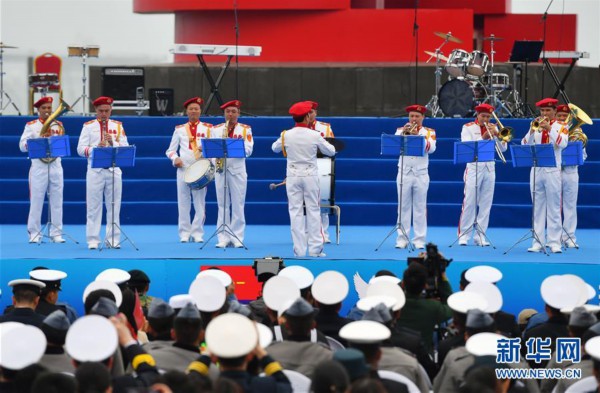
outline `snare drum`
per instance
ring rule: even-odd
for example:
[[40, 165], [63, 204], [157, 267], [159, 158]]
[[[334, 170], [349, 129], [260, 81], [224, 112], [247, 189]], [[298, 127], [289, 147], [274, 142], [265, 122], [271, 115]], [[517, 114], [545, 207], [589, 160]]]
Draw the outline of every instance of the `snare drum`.
[[467, 73], [474, 76], [479, 77], [483, 76], [489, 71], [490, 63], [489, 58], [487, 54], [481, 51], [473, 51], [470, 56], [469, 61], [467, 65]]
[[39, 73], [37, 74], [33, 74], [29, 75], [29, 83], [30, 87], [38, 88], [42, 88], [58, 84], [59, 82], [57, 73]]
[[205, 188], [208, 184], [214, 180], [215, 176], [215, 168], [211, 161], [207, 159], [200, 159], [189, 166], [186, 170], [184, 174], [184, 181], [190, 188], [195, 190]]
[[495, 73], [491, 75], [487, 75], [483, 77], [483, 83], [485, 86], [489, 86], [491, 80], [491, 85], [493, 89], [503, 90], [510, 88], [509, 75], [507, 74], [499, 73]]
[[470, 54], [464, 50], [458, 49], [454, 49], [451, 53], [446, 64], [445, 69], [448, 73], [450, 75], [454, 77], [458, 77], [465, 76], [466, 72], [465, 68], [470, 58]]

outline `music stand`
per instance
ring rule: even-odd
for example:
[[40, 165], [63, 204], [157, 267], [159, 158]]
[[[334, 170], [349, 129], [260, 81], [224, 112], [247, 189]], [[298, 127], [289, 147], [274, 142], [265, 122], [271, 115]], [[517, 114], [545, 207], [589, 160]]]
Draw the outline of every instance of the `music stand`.
[[[140, 251], [133, 242], [115, 221], [114, 209], [115, 201], [115, 169], [118, 167], [131, 167], [135, 166], [136, 146], [116, 146], [114, 147], [96, 147], [92, 149], [91, 162], [91, 168], [100, 168], [105, 169], [112, 168], [112, 199], [111, 203], [112, 217], [112, 221], [109, 225], [108, 221], [106, 226], [111, 225], [111, 242], [107, 243], [107, 239], [101, 244], [99, 250], [102, 251], [104, 244], [109, 248], [120, 248], [120, 244], [128, 240], [137, 251]], [[115, 226], [119, 229], [121, 234], [124, 236], [124, 240], [115, 245], [114, 238]]]
[[[477, 215], [479, 207], [478, 192], [478, 162], [493, 162], [495, 157], [495, 141], [491, 140], [483, 140], [479, 141], [455, 142], [454, 147], [454, 164], [467, 163], [475, 163], [475, 216], [473, 224], [462, 233], [459, 233], [455, 241], [448, 247], [451, 247], [459, 241], [462, 236], [467, 236], [472, 232], [476, 232], [474, 237], [478, 235], [480, 239], [485, 239], [494, 249], [496, 248], [492, 243], [477, 221]], [[465, 188], [467, 179], [465, 177]], [[483, 242], [480, 241], [483, 247]]]
[[554, 153], [554, 148], [552, 144], [538, 144], [534, 145], [510, 145], [513, 167], [533, 167], [533, 179], [531, 229], [519, 240], [503, 253], [506, 254], [516, 246], [526, 240], [533, 238], [540, 244], [544, 253], [549, 256], [548, 252], [545, 245], [541, 241], [535, 230], [534, 224], [535, 220], [536, 181], [536, 168], [541, 167], [556, 167], [556, 161]]
[[[583, 149], [583, 143], [580, 141], [576, 141], [574, 142], [569, 142], [566, 148], [563, 149], [561, 153], [562, 158], [561, 159], [562, 166], [579, 166], [584, 164]], [[576, 243], [563, 227], [562, 229], [566, 236], [572, 243], [576, 245], [575, 249], [579, 249]], [[563, 245], [566, 250], [565, 242], [566, 241], [562, 241]]]
[[528, 117], [533, 116], [533, 112], [529, 106], [528, 101], [528, 63], [533, 62], [538, 62], [540, 57], [541, 52], [543, 45], [543, 41], [515, 41], [510, 56], [509, 62], [518, 63], [525, 63], [525, 87], [524, 102], [520, 103], [521, 108], [517, 108], [523, 117]]
[[249, 250], [246, 246], [234, 233], [227, 223], [227, 197], [228, 193], [227, 172], [227, 158], [245, 158], [244, 139], [220, 138], [212, 139], [201, 139], [202, 150], [204, 158], [220, 158], [224, 159], [224, 166], [223, 170], [224, 174], [223, 199], [223, 215], [221, 224], [200, 249], [202, 249], [216, 236], [220, 233], [224, 232], [230, 235], [243, 245], [243, 249]]
[[417, 135], [397, 135], [381, 134], [381, 155], [392, 156], [398, 156], [402, 157], [400, 167], [400, 190], [398, 212], [398, 222], [380, 243], [375, 250], [377, 252], [384, 242], [396, 231], [400, 230], [402, 234], [407, 240], [407, 250], [410, 252], [415, 250], [415, 248], [402, 224], [402, 215], [403, 177], [404, 157], [410, 156], [421, 157], [425, 154], [425, 137]]
[[[46, 138], [35, 138], [27, 140], [28, 154], [29, 159], [46, 159], [63, 157], [71, 155], [70, 150], [69, 135], [61, 135], [59, 136], [53, 136]], [[65, 235], [67, 237], [76, 244], [80, 244], [65, 232], [52, 223], [51, 218], [51, 198], [50, 167], [51, 163], [47, 163], [47, 190], [48, 210], [47, 212], [48, 220], [44, 227], [34, 236], [34, 240], [39, 236], [46, 237], [51, 239], [50, 232], [51, 227], [54, 227], [60, 231], [59, 236]]]

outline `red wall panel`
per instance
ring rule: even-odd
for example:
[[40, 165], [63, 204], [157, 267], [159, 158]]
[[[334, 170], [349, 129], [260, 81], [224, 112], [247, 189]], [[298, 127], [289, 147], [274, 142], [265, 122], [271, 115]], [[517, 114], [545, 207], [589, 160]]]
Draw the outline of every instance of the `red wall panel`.
[[[495, 61], [504, 62], [508, 61], [515, 40], [542, 40], [544, 35], [544, 25], [541, 20], [542, 15], [524, 14], [511, 14], [502, 16], [486, 16], [484, 19], [484, 35], [488, 36], [493, 33], [498, 37], [504, 38], [504, 40], [496, 42], [495, 47], [496, 52]], [[576, 32], [577, 20], [576, 15], [548, 15], [547, 21], [546, 40], [545, 49], [549, 51], [569, 51], [576, 50]], [[489, 40], [484, 45], [484, 51], [490, 52]]]
[[[134, 12], [143, 13], [149, 13], [200, 10], [233, 10], [233, 0], [133, 0], [133, 6]], [[350, 7], [350, 0], [237, 0], [239, 10], [319, 10], [346, 9]]]
[[488, 0], [484, 1], [480, 0], [454, 0], [450, 1], [446, 0], [385, 0], [385, 8], [415, 8], [415, 2], [418, 2], [419, 9], [472, 9], [476, 15], [493, 14], [505, 14], [510, 13], [510, 0]]
[[[414, 12], [410, 10], [348, 10], [331, 12], [281, 11], [264, 12], [244, 11], [239, 13], [240, 35], [240, 45], [254, 45], [263, 47], [262, 56], [255, 58], [239, 58], [244, 62], [347, 62], [370, 63], [374, 62], [393, 63], [414, 61], [414, 39], [412, 35]], [[446, 32], [451, 30], [454, 35], [463, 39], [464, 43], [459, 45], [450, 43], [443, 48], [446, 54], [454, 48], [472, 49], [473, 26], [473, 14], [471, 10], [421, 10], [418, 15], [419, 33], [419, 61], [425, 61], [428, 57], [422, 50], [433, 50], [443, 41], [432, 33], [436, 31]], [[182, 12], [176, 14], [175, 42], [191, 44], [215, 44], [230, 45], [235, 42], [232, 12]], [[194, 56], [178, 56], [175, 61], [196, 61]], [[222, 61], [218, 57], [207, 56], [206, 61]]]

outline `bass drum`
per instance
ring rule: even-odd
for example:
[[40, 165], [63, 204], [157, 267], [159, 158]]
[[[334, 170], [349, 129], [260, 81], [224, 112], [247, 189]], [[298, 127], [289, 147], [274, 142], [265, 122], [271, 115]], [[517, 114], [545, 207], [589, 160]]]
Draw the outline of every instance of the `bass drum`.
[[472, 112], [474, 103], [474, 92], [471, 84], [463, 80], [455, 79], [447, 82], [441, 87], [438, 95], [439, 101], [439, 105], [446, 117], [465, 117]]

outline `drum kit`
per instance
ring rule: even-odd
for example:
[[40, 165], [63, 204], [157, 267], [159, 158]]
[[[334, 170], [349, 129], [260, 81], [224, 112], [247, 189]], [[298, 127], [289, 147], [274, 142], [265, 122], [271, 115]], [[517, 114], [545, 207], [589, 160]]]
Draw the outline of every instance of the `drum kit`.
[[[491, 34], [483, 39], [491, 42], [491, 57], [483, 51], [476, 50], [471, 52], [460, 49], [454, 49], [448, 57], [444, 56], [441, 49], [446, 43], [451, 42], [459, 44], [463, 41], [449, 33], [434, 32], [436, 36], [444, 39], [441, 45], [433, 51], [424, 51], [430, 56], [429, 61], [436, 58], [435, 83], [435, 92], [427, 105], [433, 117], [465, 117], [473, 114], [475, 106], [484, 103], [494, 106], [499, 114], [510, 117], [512, 115], [501, 94], [512, 89], [508, 74], [494, 73], [494, 42], [504, 39]], [[442, 68], [448, 73], [449, 77], [447, 82], [441, 85]]]
[[[0, 115], [2, 115], [4, 110], [11, 104], [20, 116], [21, 115], [20, 111], [9, 95], [4, 89], [4, 85], [3, 83], [5, 74], [3, 70], [3, 55], [5, 49], [16, 49], [19, 47], [7, 45], [1, 42], [0, 43]], [[5, 96], [7, 100], [5, 104], [4, 100]]]

